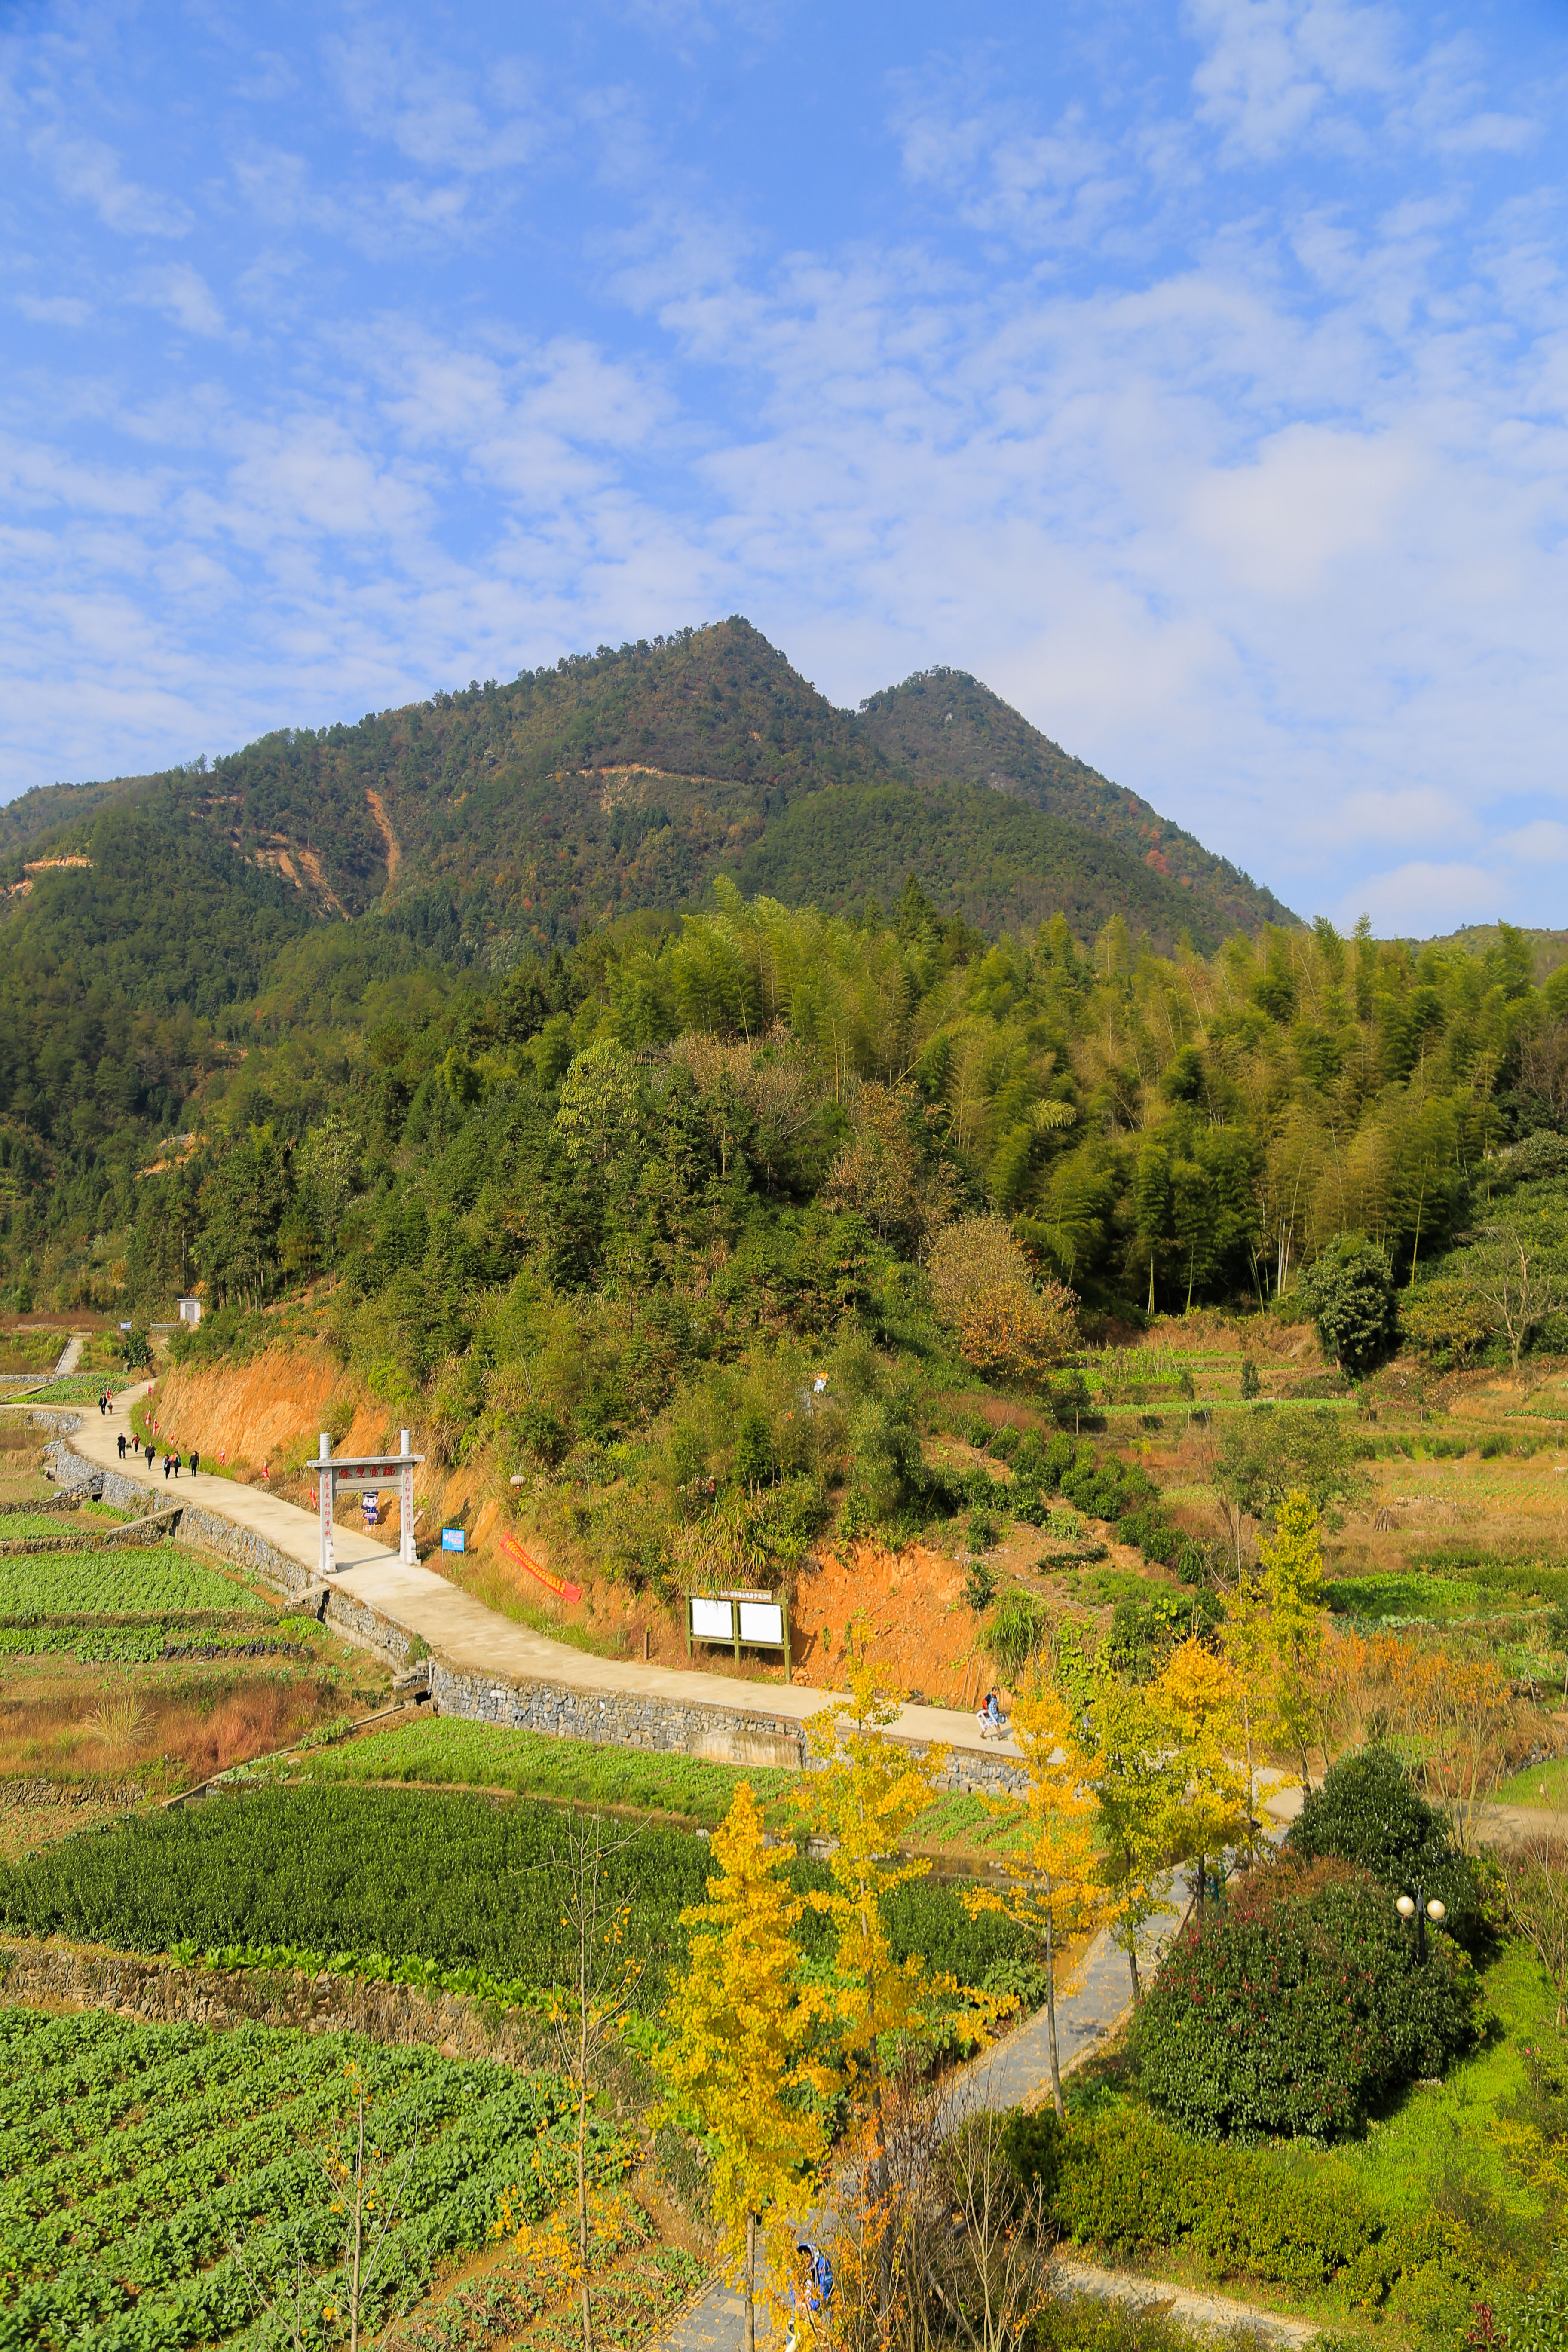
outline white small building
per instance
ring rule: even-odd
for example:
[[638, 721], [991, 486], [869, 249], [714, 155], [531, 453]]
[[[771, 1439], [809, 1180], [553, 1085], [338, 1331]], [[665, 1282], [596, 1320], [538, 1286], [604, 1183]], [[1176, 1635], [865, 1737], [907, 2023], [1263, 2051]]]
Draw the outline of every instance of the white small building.
[[194, 1296], [182, 1296], [178, 1301], [178, 1318], [180, 1323], [194, 1326], [198, 1325], [202, 1318], [203, 1307], [201, 1300]]

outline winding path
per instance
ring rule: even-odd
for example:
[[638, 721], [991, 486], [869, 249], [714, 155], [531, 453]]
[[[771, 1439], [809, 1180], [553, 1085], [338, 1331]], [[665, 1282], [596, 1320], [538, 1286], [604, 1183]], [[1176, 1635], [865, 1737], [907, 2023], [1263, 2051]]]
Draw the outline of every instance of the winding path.
[[[420, 1637], [457, 1671], [617, 1695], [642, 1695], [801, 1722], [822, 1709], [833, 1695], [825, 1690], [769, 1681], [750, 1682], [638, 1662], [594, 1656], [512, 1622], [426, 1566], [403, 1566], [395, 1552], [347, 1522], [336, 1527], [337, 1586]], [[69, 1443], [94, 1466], [117, 1472], [161, 1500], [187, 1499], [258, 1535], [315, 1577], [320, 1534], [316, 1515], [258, 1487], [206, 1472], [166, 1481], [157, 1462], [150, 1471], [140, 1455], [119, 1459], [116, 1437], [129, 1427], [130, 1409], [149, 1392], [145, 1382], [114, 1395], [110, 1414], [82, 1407]], [[1008, 1740], [982, 1739], [975, 1716], [965, 1711], [910, 1705], [889, 1727], [896, 1737], [1023, 1760]]]

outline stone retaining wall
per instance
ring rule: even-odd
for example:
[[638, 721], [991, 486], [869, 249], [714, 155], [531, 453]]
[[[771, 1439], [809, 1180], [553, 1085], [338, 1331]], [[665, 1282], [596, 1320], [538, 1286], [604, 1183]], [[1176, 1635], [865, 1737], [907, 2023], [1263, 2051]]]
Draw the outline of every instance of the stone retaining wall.
[[449, 2057], [494, 2059], [526, 2069], [541, 2063], [541, 2023], [528, 2013], [504, 2011], [469, 1997], [331, 1975], [315, 1978], [281, 1970], [185, 1969], [170, 1959], [62, 1943], [0, 1942], [0, 1984], [8, 2001], [56, 2010], [100, 2009], [142, 2022], [188, 2022], [219, 2029], [254, 2021], [322, 2033], [357, 2032], [384, 2044], [433, 2044]]
[[[731, 1763], [802, 1769], [807, 1765], [800, 1720], [771, 1711], [764, 1698], [694, 1703], [649, 1692], [597, 1691], [543, 1680], [514, 1681], [501, 1675], [479, 1676], [451, 1668], [435, 1655], [430, 1660], [430, 1692], [438, 1711], [458, 1717], [524, 1727], [554, 1736]], [[407, 1665], [415, 1638], [391, 1617], [336, 1587], [322, 1588], [303, 1568], [264, 1539], [202, 1507], [182, 1503], [176, 1538], [222, 1557], [294, 1600], [320, 1593], [321, 1622], [355, 1644], [375, 1651], [399, 1667]], [[1024, 1789], [1027, 1779], [1018, 1763], [996, 1754], [955, 1748], [934, 1786], [942, 1792], [992, 1792]], [[145, 1491], [114, 1470], [100, 1471], [61, 1442], [47, 1447], [58, 1482], [72, 1487], [101, 1480], [105, 1500], [144, 1506]], [[920, 1755], [928, 1743], [908, 1743]]]
[[800, 1769], [804, 1760], [801, 1727], [794, 1717], [719, 1705], [697, 1705], [648, 1693], [598, 1692], [550, 1682], [514, 1683], [499, 1676], [480, 1677], [449, 1669], [437, 1655], [431, 1659], [430, 1698], [441, 1713], [596, 1743], [732, 1762]]
[[[802, 1724], [796, 1717], [771, 1712], [762, 1699], [750, 1705], [699, 1703], [647, 1693], [599, 1692], [548, 1682], [516, 1683], [500, 1676], [478, 1676], [451, 1670], [436, 1655], [430, 1661], [431, 1702], [444, 1714], [586, 1741], [738, 1764], [809, 1769]], [[934, 1785], [942, 1792], [1020, 1790], [1026, 1785], [1026, 1774], [1013, 1759], [954, 1748]], [[912, 1752], [923, 1755], [928, 1742], [911, 1741]]]

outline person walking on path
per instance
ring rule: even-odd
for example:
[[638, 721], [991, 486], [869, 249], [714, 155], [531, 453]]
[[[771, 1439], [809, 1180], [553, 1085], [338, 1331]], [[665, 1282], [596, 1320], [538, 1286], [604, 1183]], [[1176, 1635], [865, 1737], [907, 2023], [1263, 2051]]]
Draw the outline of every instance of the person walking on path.
[[181, 1455], [176, 1446], [173, 1454], [173, 1469], [174, 1479], [178, 1480], [181, 1465]]
[[987, 1693], [984, 1705], [976, 1713], [982, 1738], [990, 1735], [999, 1738], [1004, 1736], [1005, 1727], [1000, 1707], [999, 1693], [994, 1688]]
[[163, 1473], [166, 1482], [169, 1478], [171, 1468], [171, 1455], [166, 1451], [163, 1457]]
[[145, 1460], [147, 1468], [150, 1473], [153, 1464], [154, 1454], [154, 1447], [150, 1439], [145, 1444]]
[[119, 1457], [122, 1463], [126, 1453], [126, 1444], [124, 1432], [117, 1433], [117, 1438]]
[[193, 1449], [189, 1463], [189, 1473], [194, 1477], [199, 1471], [200, 1455], [198, 1450]]

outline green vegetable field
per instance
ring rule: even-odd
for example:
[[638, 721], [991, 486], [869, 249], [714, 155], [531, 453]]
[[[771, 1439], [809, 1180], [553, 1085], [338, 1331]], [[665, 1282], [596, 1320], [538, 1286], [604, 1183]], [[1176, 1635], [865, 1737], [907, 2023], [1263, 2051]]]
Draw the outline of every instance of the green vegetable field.
[[[294, 1945], [324, 1954], [367, 1952], [478, 1967], [501, 1979], [545, 1987], [566, 1979], [570, 1964], [553, 1867], [565, 1831], [555, 1808], [431, 1790], [309, 1786], [263, 1787], [157, 1815], [138, 1817], [0, 1868], [0, 1925], [9, 1933], [68, 1936], [150, 1952], [240, 1945]], [[683, 1831], [648, 1826], [605, 1866], [607, 1891], [630, 1906], [629, 1943], [647, 1958], [642, 2002], [656, 2005], [682, 1947], [679, 1911], [701, 1899], [710, 1863], [706, 1842]], [[921, 1949], [933, 1966], [971, 1985], [1023, 1954], [1023, 1933], [995, 1915], [971, 1921], [954, 1892], [927, 1880], [899, 1888], [887, 1909], [896, 1955]], [[803, 1923], [808, 1948], [826, 1951], [827, 1923], [810, 1912]], [[796, 1864], [801, 1884], [826, 1884], [825, 1864]]]
[[0, 1556], [0, 1619], [86, 1615], [136, 1615], [190, 1610], [264, 1612], [267, 1606], [237, 1580], [205, 1565], [173, 1545], [157, 1544], [118, 1550]]
[[[79, 2352], [173, 2352], [178, 2346], [280, 2342], [277, 2323], [258, 2319], [253, 2289], [233, 2250], [239, 2235], [252, 2279], [285, 2282], [301, 2253], [329, 2298], [344, 2244], [321, 2157], [346, 2150], [353, 2070], [368, 2091], [370, 2134], [395, 2179], [407, 2163], [387, 2259], [373, 2287], [376, 2327], [421, 2300], [439, 2263], [488, 2241], [503, 2190], [536, 2217], [560, 2202], [572, 2179], [572, 2124], [561, 2085], [493, 2063], [447, 2061], [434, 2051], [250, 2025], [226, 2032], [125, 2021], [100, 2011], [55, 2018], [15, 2007], [0, 2011], [0, 2065], [7, 2089], [0, 2142], [0, 2347]], [[595, 2171], [604, 2179], [623, 2172], [630, 2153], [612, 2126], [592, 2125]]]
[[679, 1814], [709, 1827], [722, 1821], [739, 1781], [749, 1780], [756, 1798], [772, 1811], [800, 1776], [791, 1769], [743, 1767], [573, 1741], [517, 1728], [443, 1717], [425, 1717], [310, 1755], [288, 1769], [314, 1781], [465, 1784]]
[[0, 1511], [0, 1545], [16, 1539], [69, 1536], [124, 1524], [127, 1516], [102, 1505], [87, 1502], [73, 1511], [40, 1508]]

